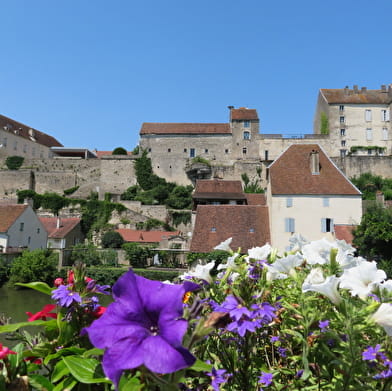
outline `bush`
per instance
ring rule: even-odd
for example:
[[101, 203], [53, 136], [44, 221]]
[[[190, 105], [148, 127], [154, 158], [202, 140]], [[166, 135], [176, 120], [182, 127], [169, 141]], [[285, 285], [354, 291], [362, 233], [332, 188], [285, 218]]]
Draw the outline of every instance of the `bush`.
[[10, 156], [6, 159], [5, 163], [8, 169], [13, 170], [18, 170], [22, 165], [24, 161], [24, 157], [18, 156]]
[[105, 248], [119, 248], [123, 245], [124, 241], [122, 237], [119, 232], [115, 231], [108, 231], [103, 235], [102, 240], [102, 246]]
[[96, 247], [92, 244], [85, 244], [81, 243], [73, 246], [70, 256], [70, 263], [73, 264], [80, 262], [88, 266], [95, 266], [101, 264], [101, 260], [100, 255]]
[[77, 191], [79, 188], [79, 186], [74, 186], [74, 187], [67, 189], [66, 188], [63, 192], [64, 196], [70, 195]]
[[123, 148], [122, 147], [118, 147], [116, 148], [112, 151], [112, 155], [127, 155], [127, 151]]
[[20, 282], [21, 283], [27, 283], [37, 281], [45, 282], [51, 286], [57, 274], [58, 255], [46, 249], [45, 250], [37, 249], [31, 251], [27, 250], [23, 252], [21, 256], [17, 257], [12, 263], [10, 271], [10, 283], [13, 284]]
[[130, 266], [135, 267], [144, 268], [148, 266], [148, 260], [153, 257], [153, 253], [151, 250], [151, 246], [144, 246], [137, 243], [125, 243], [122, 247], [126, 254], [126, 258], [129, 262]]

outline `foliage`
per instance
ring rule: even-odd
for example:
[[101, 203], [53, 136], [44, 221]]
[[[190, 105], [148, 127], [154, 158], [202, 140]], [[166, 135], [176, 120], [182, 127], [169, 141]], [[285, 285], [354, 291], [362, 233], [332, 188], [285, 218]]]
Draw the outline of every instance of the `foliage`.
[[386, 147], [374, 146], [369, 146], [359, 145], [357, 146], [351, 146], [350, 149], [350, 153], [354, 153], [360, 150], [363, 151], [369, 151], [369, 150], [373, 151], [373, 150], [380, 154], [386, 151]]
[[329, 123], [328, 118], [326, 114], [327, 113], [321, 112], [320, 123], [320, 133], [324, 135], [328, 135], [329, 133]]
[[137, 181], [140, 187], [144, 190], [150, 190], [160, 184], [164, 184], [166, 181], [162, 178], [159, 177], [153, 173], [152, 165], [151, 160], [147, 155], [147, 151], [143, 149], [142, 155], [135, 160], [135, 170]]
[[155, 229], [163, 227], [166, 231], [174, 231], [174, 229], [164, 222], [154, 218], [150, 218], [145, 221], [136, 223], [136, 229], [139, 230], [144, 230], [149, 231], [155, 228]]
[[191, 221], [191, 212], [185, 211], [170, 211], [169, 214], [172, 221], [173, 225], [177, 227], [178, 225], [183, 224], [185, 225], [190, 223]]
[[143, 268], [148, 266], [148, 260], [153, 257], [153, 252], [151, 246], [147, 246], [132, 242], [133, 243], [125, 243], [122, 247], [126, 254], [126, 258], [129, 262], [130, 266], [137, 268]]
[[74, 193], [78, 190], [80, 186], [75, 186], [68, 189], [65, 189], [63, 192], [64, 196], [66, 196], [70, 195]]
[[210, 161], [205, 158], [204, 158], [200, 156], [195, 156], [197, 157], [192, 158], [191, 162], [193, 163], [191, 164], [198, 163], [204, 164], [210, 167], [211, 165]]
[[141, 190], [141, 189], [138, 185], [134, 185], [130, 187], [125, 191], [125, 192], [121, 194], [120, 198], [122, 199], [120, 200], [135, 200], [135, 198], [137, 195]]
[[350, 179], [355, 186], [362, 192], [362, 198], [366, 200], [372, 200], [376, 199], [376, 191], [382, 191], [386, 200], [392, 199], [392, 179], [388, 178], [383, 178], [378, 175], [374, 175], [368, 172], [361, 174], [358, 178], [354, 177]]
[[215, 262], [217, 266], [223, 262], [230, 254], [228, 251], [220, 250], [211, 250], [213, 251], [207, 253], [203, 253], [191, 252], [187, 254], [187, 258], [186, 258], [188, 265], [192, 265], [198, 262], [207, 263], [211, 262]]
[[87, 266], [94, 266], [102, 264], [101, 259], [98, 249], [91, 243], [83, 244], [85, 243], [80, 243], [73, 246], [72, 249], [69, 260], [70, 260], [71, 264], [78, 263], [82, 263]]
[[244, 192], [247, 193], [264, 193], [264, 189], [260, 186], [261, 178], [261, 169], [257, 171], [258, 177], [254, 177], [251, 181], [249, 177], [246, 173], [241, 174], [241, 177], [244, 184]]
[[7, 282], [9, 278], [10, 266], [8, 262], [2, 257], [0, 255], [0, 287], [4, 285]]
[[177, 209], [190, 209], [192, 205], [192, 194], [193, 188], [191, 185], [185, 186], [178, 185], [180, 186], [176, 186], [170, 194], [166, 201], [166, 205], [170, 208]]
[[132, 150], [132, 155], [138, 155], [139, 153], [139, 151], [140, 149], [138, 145]]
[[8, 169], [11, 170], [18, 170], [22, 165], [24, 161], [24, 157], [18, 156], [9, 156], [8, 158], [7, 156], [5, 163]]
[[122, 147], [118, 147], [116, 148], [112, 151], [112, 155], [127, 155], [127, 150]]
[[119, 248], [123, 245], [124, 241], [122, 237], [119, 232], [115, 231], [107, 231], [103, 236], [101, 241], [104, 248]]
[[14, 259], [11, 265], [10, 274], [10, 284], [21, 283], [27, 283], [35, 281], [42, 281], [46, 283], [51, 283], [57, 273], [58, 255], [50, 250], [45, 250], [38, 249], [30, 251], [28, 250], [23, 251], [22, 255]]
[[371, 258], [375, 257], [375, 258], [387, 261], [392, 261], [392, 209], [386, 209], [379, 205], [375, 205], [368, 208], [367, 212], [362, 217], [361, 224], [354, 230], [354, 244], [358, 249], [359, 253]]
[[65, 207], [69, 205], [69, 203], [68, 199], [55, 193], [43, 193], [45, 194], [41, 195], [40, 200], [41, 207], [45, 209], [49, 209], [53, 214], [57, 216], [58, 215], [60, 210]]

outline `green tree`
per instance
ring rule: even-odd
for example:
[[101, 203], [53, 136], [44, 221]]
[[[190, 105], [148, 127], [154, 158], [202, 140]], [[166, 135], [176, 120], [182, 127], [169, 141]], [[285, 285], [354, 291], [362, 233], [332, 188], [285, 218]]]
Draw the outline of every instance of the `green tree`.
[[108, 231], [103, 235], [102, 240], [102, 246], [105, 248], [119, 248], [123, 245], [124, 241], [122, 237], [119, 232], [115, 231]]
[[376, 197], [376, 191], [382, 191], [385, 193], [389, 194], [389, 192], [392, 188], [392, 182], [388, 179], [384, 179], [380, 176], [372, 174], [368, 172], [360, 175], [358, 178], [356, 177], [351, 178], [352, 183], [362, 192], [362, 198], [366, 200], [374, 200]]
[[0, 257], [0, 287], [5, 284], [8, 280], [9, 278], [10, 266], [4, 258]]
[[125, 192], [121, 194], [121, 200], [135, 200], [136, 195], [137, 196], [141, 189], [138, 185], [134, 185], [130, 187], [125, 191]]
[[171, 208], [176, 209], [190, 209], [192, 204], [192, 194], [193, 188], [190, 184], [189, 186], [176, 186], [173, 190], [169, 196], [166, 201], [166, 205]]
[[41, 197], [41, 206], [45, 209], [49, 209], [53, 214], [57, 216], [60, 210], [65, 207], [69, 205], [69, 200], [66, 198], [56, 193], [44, 193]]
[[96, 246], [90, 243], [86, 244], [80, 243], [72, 247], [72, 251], [71, 252], [69, 261], [73, 264], [80, 262], [88, 266], [92, 266], [101, 265], [101, 260], [99, 252]]
[[8, 169], [13, 170], [18, 170], [22, 165], [24, 161], [24, 157], [18, 156], [9, 156], [8, 158], [7, 156], [5, 163]]
[[125, 243], [122, 247], [126, 254], [126, 258], [129, 262], [132, 267], [138, 268], [142, 268], [146, 267], [148, 263], [148, 259], [153, 258], [153, 253], [150, 246], [144, 246], [137, 243]]
[[115, 148], [112, 152], [112, 155], [127, 155], [127, 153], [126, 149], [125, 149], [121, 147], [119, 147]]
[[359, 254], [367, 258], [371, 258], [375, 257], [387, 261], [392, 261], [392, 209], [386, 209], [379, 205], [375, 205], [370, 207], [362, 217], [361, 223], [354, 232], [354, 239], [353, 244], [358, 250]]
[[21, 256], [17, 257], [12, 263], [10, 271], [10, 283], [14, 284], [18, 282], [25, 283], [40, 281], [45, 282], [51, 286], [57, 274], [58, 255], [57, 254], [46, 249], [45, 250], [37, 249], [31, 251], [27, 250], [23, 252]]

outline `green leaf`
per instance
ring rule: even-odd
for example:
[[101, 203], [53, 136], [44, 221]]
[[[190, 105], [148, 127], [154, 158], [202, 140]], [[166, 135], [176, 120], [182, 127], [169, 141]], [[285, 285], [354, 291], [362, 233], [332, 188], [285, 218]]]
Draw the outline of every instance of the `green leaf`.
[[48, 284], [41, 282], [33, 282], [29, 283], [15, 283], [15, 285], [16, 285], [29, 288], [51, 296], [53, 288], [51, 288]]
[[55, 366], [53, 370], [51, 378], [51, 382], [54, 383], [58, 382], [62, 377], [69, 375], [69, 370], [64, 361], [62, 360], [55, 365]]
[[53, 391], [53, 386], [49, 380], [45, 377], [41, 375], [34, 374], [29, 376], [29, 385], [33, 386], [35, 390], [42, 391]]
[[44, 361], [45, 366], [46, 365], [52, 360], [60, 357], [70, 355], [68, 356], [75, 355], [80, 355], [84, 353], [85, 349], [76, 347], [70, 347], [68, 348], [64, 348], [59, 350], [55, 353], [47, 356]]
[[189, 368], [188, 369], [196, 371], [203, 372], [209, 371], [211, 370], [213, 366], [212, 365], [197, 359], [195, 363]]
[[102, 369], [98, 360], [74, 356], [68, 356], [62, 358], [73, 376], [80, 382], [89, 384], [94, 383], [111, 383], [111, 381], [107, 379], [103, 373]]
[[89, 350], [88, 350], [83, 353], [83, 357], [98, 356], [102, 356], [104, 354], [104, 350], [102, 349], [94, 348]]
[[45, 324], [47, 322], [42, 320], [37, 320], [32, 322], [25, 321], [27, 322], [22, 322], [11, 324], [4, 325], [0, 326], [0, 333], [8, 333], [16, 331], [21, 328], [23, 327], [30, 326], [40, 326]]
[[119, 385], [119, 391], [137, 391], [142, 390], [143, 386], [143, 385], [140, 384], [140, 380], [136, 377], [134, 376], [127, 380], [125, 376], [121, 377]]
[[62, 381], [54, 387], [52, 391], [62, 391], [66, 390], [69, 391], [73, 389], [78, 383], [73, 377], [68, 377]]

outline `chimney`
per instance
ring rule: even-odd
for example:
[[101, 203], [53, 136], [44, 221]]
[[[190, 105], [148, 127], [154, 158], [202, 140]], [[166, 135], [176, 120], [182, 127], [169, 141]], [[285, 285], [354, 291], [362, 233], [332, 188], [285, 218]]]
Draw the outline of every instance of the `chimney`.
[[56, 229], [59, 229], [60, 227], [60, 218], [58, 215], [56, 223]]
[[367, 89], [367, 87], [362, 87], [361, 89], [361, 93], [366, 93]]
[[232, 120], [232, 109], [234, 109], [234, 106], [230, 105], [231, 106], [227, 106], [230, 112], [229, 118], [229, 122], [233, 121]]
[[318, 175], [320, 172], [319, 153], [318, 151], [314, 150], [313, 149], [310, 155], [310, 167], [312, 175]]
[[358, 85], [353, 85], [354, 94], [355, 92], [357, 95], [358, 91]]

